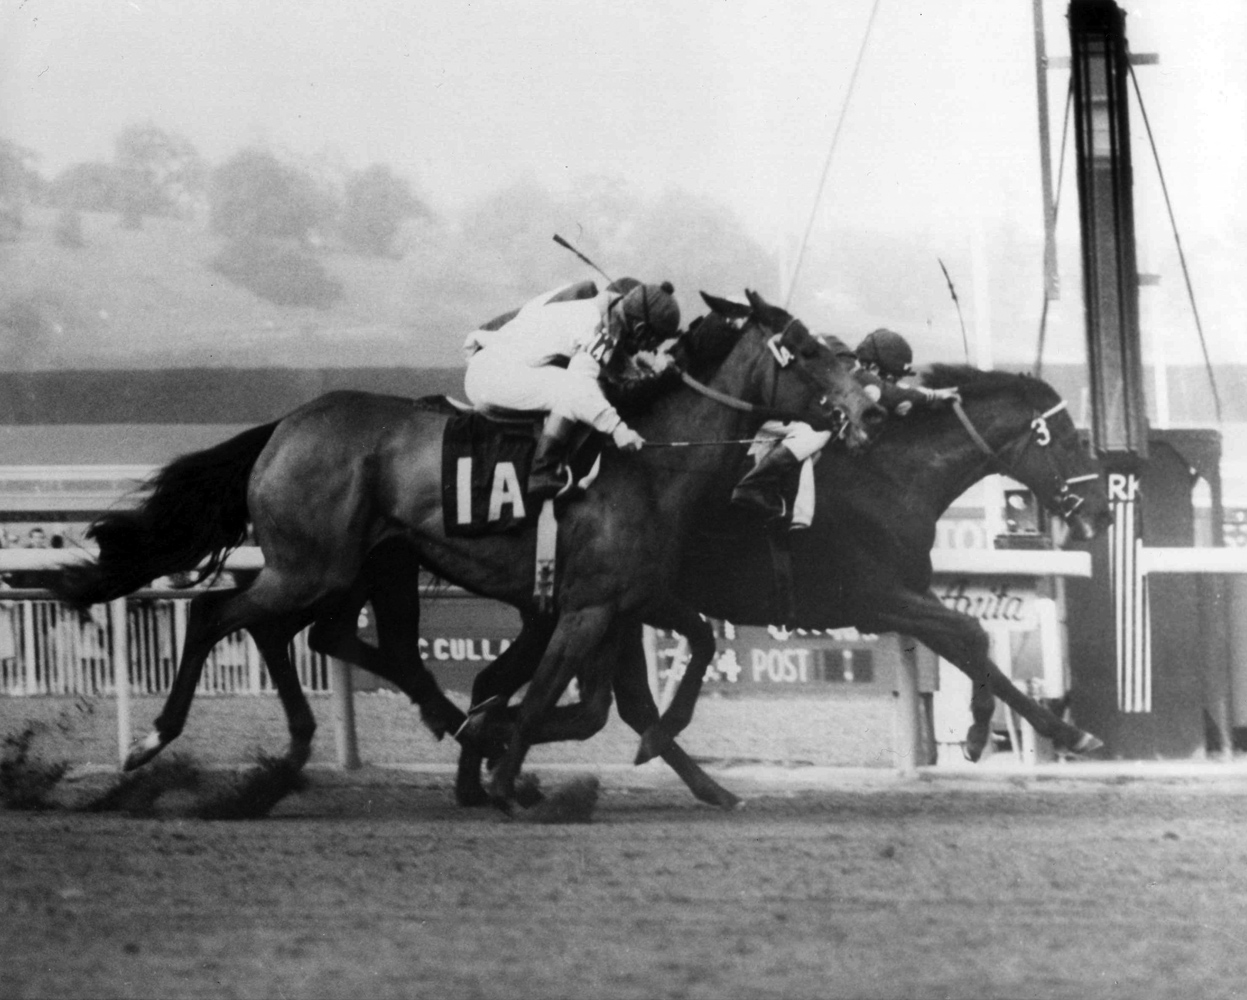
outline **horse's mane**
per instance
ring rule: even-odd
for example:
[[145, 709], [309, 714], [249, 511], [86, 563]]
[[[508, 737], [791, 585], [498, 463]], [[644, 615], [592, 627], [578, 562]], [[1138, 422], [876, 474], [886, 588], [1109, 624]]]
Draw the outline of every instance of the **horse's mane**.
[[600, 380], [607, 398], [626, 420], [634, 419], [648, 411], [657, 401], [682, 385], [680, 372], [685, 371], [701, 381], [708, 380], [740, 339], [744, 328], [713, 312], [694, 319], [669, 351], [676, 363], [657, 376], [636, 377], [636, 364], [612, 365]]
[[937, 363], [929, 366], [923, 373], [921, 381], [927, 388], [940, 388], [957, 387], [963, 399], [988, 396], [1007, 391], [1019, 392], [1027, 399], [1036, 391], [1055, 395], [1055, 391], [1045, 382], [1031, 375], [995, 370], [983, 370], [969, 365]]

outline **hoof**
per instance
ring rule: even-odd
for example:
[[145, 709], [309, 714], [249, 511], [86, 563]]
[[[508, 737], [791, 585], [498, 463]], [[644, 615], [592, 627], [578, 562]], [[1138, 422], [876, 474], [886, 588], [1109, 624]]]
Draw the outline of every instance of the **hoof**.
[[301, 771], [308, 762], [311, 755], [311, 742], [292, 741], [288, 749], [285, 760], [288, 765], [295, 771]]
[[164, 747], [166, 743], [157, 731], [153, 731], [141, 740], [134, 743], [128, 752], [124, 765], [124, 771], [131, 771], [145, 764], [155, 757]]
[[1089, 733], [1083, 733], [1081, 736], [1070, 749], [1070, 752], [1081, 756], [1093, 753], [1104, 747], [1103, 741]]
[[456, 785], [455, 792], [456, 803], [460, 806], [466, 808], [478, 808], [490, 804], [490, 798], [481, 784], [478, 782], [474, 784], [467, 783]]
[[529, 809], [543, 802], [546, 797], [540, 786], [540, 779], [535, 775], [522, 773], [515, 783], [515, 802], [523, 808]]
[[965, 759], [972, 763], [977, 763], [981, 758], [990, 736], [990, 727], [973, 726], [968, 730], [966, 738], [962, 744], [962, 749]]

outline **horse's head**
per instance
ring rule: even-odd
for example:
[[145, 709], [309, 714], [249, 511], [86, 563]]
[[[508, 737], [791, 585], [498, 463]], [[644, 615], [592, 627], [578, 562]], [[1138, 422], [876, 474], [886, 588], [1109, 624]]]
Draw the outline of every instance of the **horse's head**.
[[978, 445], [995, 459], [996, 470], [1026, 485], [1049, 512], [1058, 516], [1068, 525], [1075, 540], [1089, 540], [1113, 521], [1101, 469], [1081, 441], [1064, 400], [1050, 385], [1035, 377], [994, 372], [978, 372], [968, 380], [964, 372], [976, 370], [937, 366], [925, 381], [927, 385], [959, 385], [967, 411], [974, 413], [974, 424], [991, 443], [981, 440]]
[[842, 439], [850, 450], [865, 446], [887, 418], [885, 413], [865, 392], [853, 375], [850, 361], [832, 351], [801, 322], [780, 307], [769, 304], [754, 291], [746, 291], [747, 305], [701, 293], [713, 313], [737, 326], [741, 347], [754, 351], [754, 362], [751, 367], [749, 392], [776, 419], [803, 421], [820, 430], [829, 430]]

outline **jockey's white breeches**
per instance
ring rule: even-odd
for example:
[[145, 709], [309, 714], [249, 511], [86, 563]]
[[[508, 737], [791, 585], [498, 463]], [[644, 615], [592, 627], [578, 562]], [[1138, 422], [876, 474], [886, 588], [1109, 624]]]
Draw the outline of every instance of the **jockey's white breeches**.
[[499, 407], [517, 410], [543, 411], [592, 425], [595, 429], [610, 434], [620, 424], [621, 418], [605, 398], [595, 376], [585, 372], [548, 365], [533, 366], [505, 351], [482, 349], [468, 358], [464, 387], [469, 400], [478, 408]]
[[812, 522], [815, 504], [815, 488], [812, 467], [822, 450], [831, 440], [831, 433], [827, 431], [816, 431], [809, 425], [803, 422], [786, 423], [775, 420], [765, 422], [758, 434], [759, 438], [767, 437], [780, 439], [778, 446], [768, 443], [752, 445], [750, 453], [760, 458], [755, 452], [777, 446], [786, 447], [802, 463], [797, 494], [794, 504], [791, 525], [795, 528], [808, 527]]

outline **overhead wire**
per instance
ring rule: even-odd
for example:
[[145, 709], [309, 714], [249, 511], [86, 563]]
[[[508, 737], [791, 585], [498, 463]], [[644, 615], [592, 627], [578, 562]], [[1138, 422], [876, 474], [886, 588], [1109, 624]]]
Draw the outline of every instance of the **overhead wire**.
[[[1073, 92], [1071, 79], [1067, 89], [1061, 144], [1058, 160], [1057, 179], [1051, 212], [1050, 228], [1054, 235], [1059, 212], [1065, 163], [1067, 142], [1071, 117]], [[1037, 353], [1034, 371], [1036, 377], [1042, 377], [1043, 356], [1045, 347], [1047, 319], [1051, 298], [1045, 286], [1038, 338]]]
[[1177, 225], [1175, 215], [1153, 133], [1134, 68], [1131, 63], [1129, 70], [1135, 93], [1153, 156], [1173, 233], [1196, 328], [1213, 397], [1215, 416], [1219, 426], [1222, 422], [1222, 410], [1220, 396], [1209, 354], [1202, 324], [1198, 309], [1188, 266]]
[[790, 278], [784, 304], [785, 310], [789, 309], [823, 192], [853, 93], [876, 16], [881, 0], [874, 0], [844, 99], [841, 106], [837, 122], [824, 164], [811, 210]]

